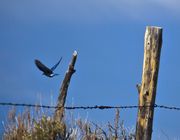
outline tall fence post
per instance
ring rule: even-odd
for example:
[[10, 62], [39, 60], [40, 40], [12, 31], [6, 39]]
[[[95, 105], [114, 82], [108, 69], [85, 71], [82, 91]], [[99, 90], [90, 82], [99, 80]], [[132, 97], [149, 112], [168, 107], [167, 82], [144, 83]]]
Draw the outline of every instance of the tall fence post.
[[138, 116], [136, 126], [136, 140], [151, 140], [152, 130], [153, 124], [154, 104], [155, 106], [156, 90], [158, 77], [158, 73], [160, 60], [160, 55], [162, 43], [162, 28], [160, 27], [153, 27], [147, 26], [146, 29], [144, 40], [144, 60], [143, 65], [142, 80], [141, 84], [138, 85], [139, 99], [139, 106], [147, 106], [145, 107], [139, 107], [138, 110]]
[[75, 69], [74, 68], [77, 57], [77, 53], [78, 52], [74, 51], [72, 59], [69, 65], [68, 69], [66, 73], [60, 89], [58, 100], [57, 107], [60, 107], [55, 110], [54, 119], [57, 121], [61, 121], [63, 119], [64, 115], [64, 107], [66, 99], [68, 87], [69, 87], [70, 81], [72, 75], [75, 71]]

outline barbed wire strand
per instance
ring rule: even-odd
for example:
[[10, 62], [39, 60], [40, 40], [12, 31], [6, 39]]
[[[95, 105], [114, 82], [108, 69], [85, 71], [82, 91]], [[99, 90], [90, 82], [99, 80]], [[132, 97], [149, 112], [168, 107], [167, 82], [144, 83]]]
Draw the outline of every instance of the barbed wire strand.
[[[162, 105], [158, 105], [156, 104], [152, 106], [143, 106], [133, 105], [117, 106], [108, 106], [102, 105], [98, 106], [100, 105], [90, 106], [76, 106], [68, 107], [70, 106], [65, 106], [64, 109], [70, 110], [81, 109], [87, 110], [88, 109], [102, 109], [100, 110], [107, 109], [129, 109], [142, 108], [147, 107], [158, 108], [172, 110], [180, 111], [180, 107], [170, 106]], [[0, 106], [14, 106], [29, 107], [35, 107], [40, 108], [55, 109], [62, 108], [62, 107], [55, 106], [43, 105], [30, 104], [18, 103], [14, 103], [8, 102], [10, 103], [4, 102], [0, 102]]]

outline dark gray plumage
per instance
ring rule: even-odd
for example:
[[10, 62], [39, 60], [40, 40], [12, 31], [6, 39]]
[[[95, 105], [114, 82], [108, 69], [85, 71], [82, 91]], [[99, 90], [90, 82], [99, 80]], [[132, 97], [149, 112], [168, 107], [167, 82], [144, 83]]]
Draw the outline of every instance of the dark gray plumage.
[[54, 73], [53, 72], [59, 64], [61, 62], [62, 58], [63, 57], [61, 57], [57, 64], [56, 64], [51, 68], [49, 68], [43, 64], [43, 63], [36, 59], [35, 58], [35, 63], [39, 70], [40, 70], [44, 73], [42, 74], [45, 75], [48, 77], [53, 77], [57, 75], [59, 75]]

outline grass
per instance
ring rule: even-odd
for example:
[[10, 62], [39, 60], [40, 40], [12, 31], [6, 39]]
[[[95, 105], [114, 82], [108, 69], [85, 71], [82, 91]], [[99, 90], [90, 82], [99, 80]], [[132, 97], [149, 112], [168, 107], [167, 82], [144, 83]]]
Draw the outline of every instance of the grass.
[[113, 124], [112, 125], [109, 121], [106, 126], [107, 127], [103, 127], [99, 125], [89, 121], [80, 119], [76, 120], [73, 118], [71, 118], [73, 124], [70, 124], [70, 125], [66, 123], [66, 118], [70, 116], [68, 116], [61, 122], [57, 121], [51, 116], [43, 114], [42, 113], [40, 109], [36, 109], [36, 114], [34, 118], [31, 112], [30, 114], [30, 109], [25, 109], [23, 113], [19, 114], [16, 113], [16, 109], [14, 108], [9, 111], [8, 120], [4, 127], [5, 127], [3, 138], [5, 140], [133, 140], [135, 139], [133, 131], [130, 131], [125, 128], [124, 125], [123, 121], [120, 121], [120, 111], [116, 109], [116, 113], [115, 115]]

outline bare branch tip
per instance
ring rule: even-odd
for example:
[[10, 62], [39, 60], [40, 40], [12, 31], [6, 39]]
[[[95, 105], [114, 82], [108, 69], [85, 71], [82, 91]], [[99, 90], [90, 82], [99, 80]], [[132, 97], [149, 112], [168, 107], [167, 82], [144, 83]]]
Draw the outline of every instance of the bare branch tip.
[[77, 51], [75, 50], [73, 54], [73, 56], [77, 56]]

